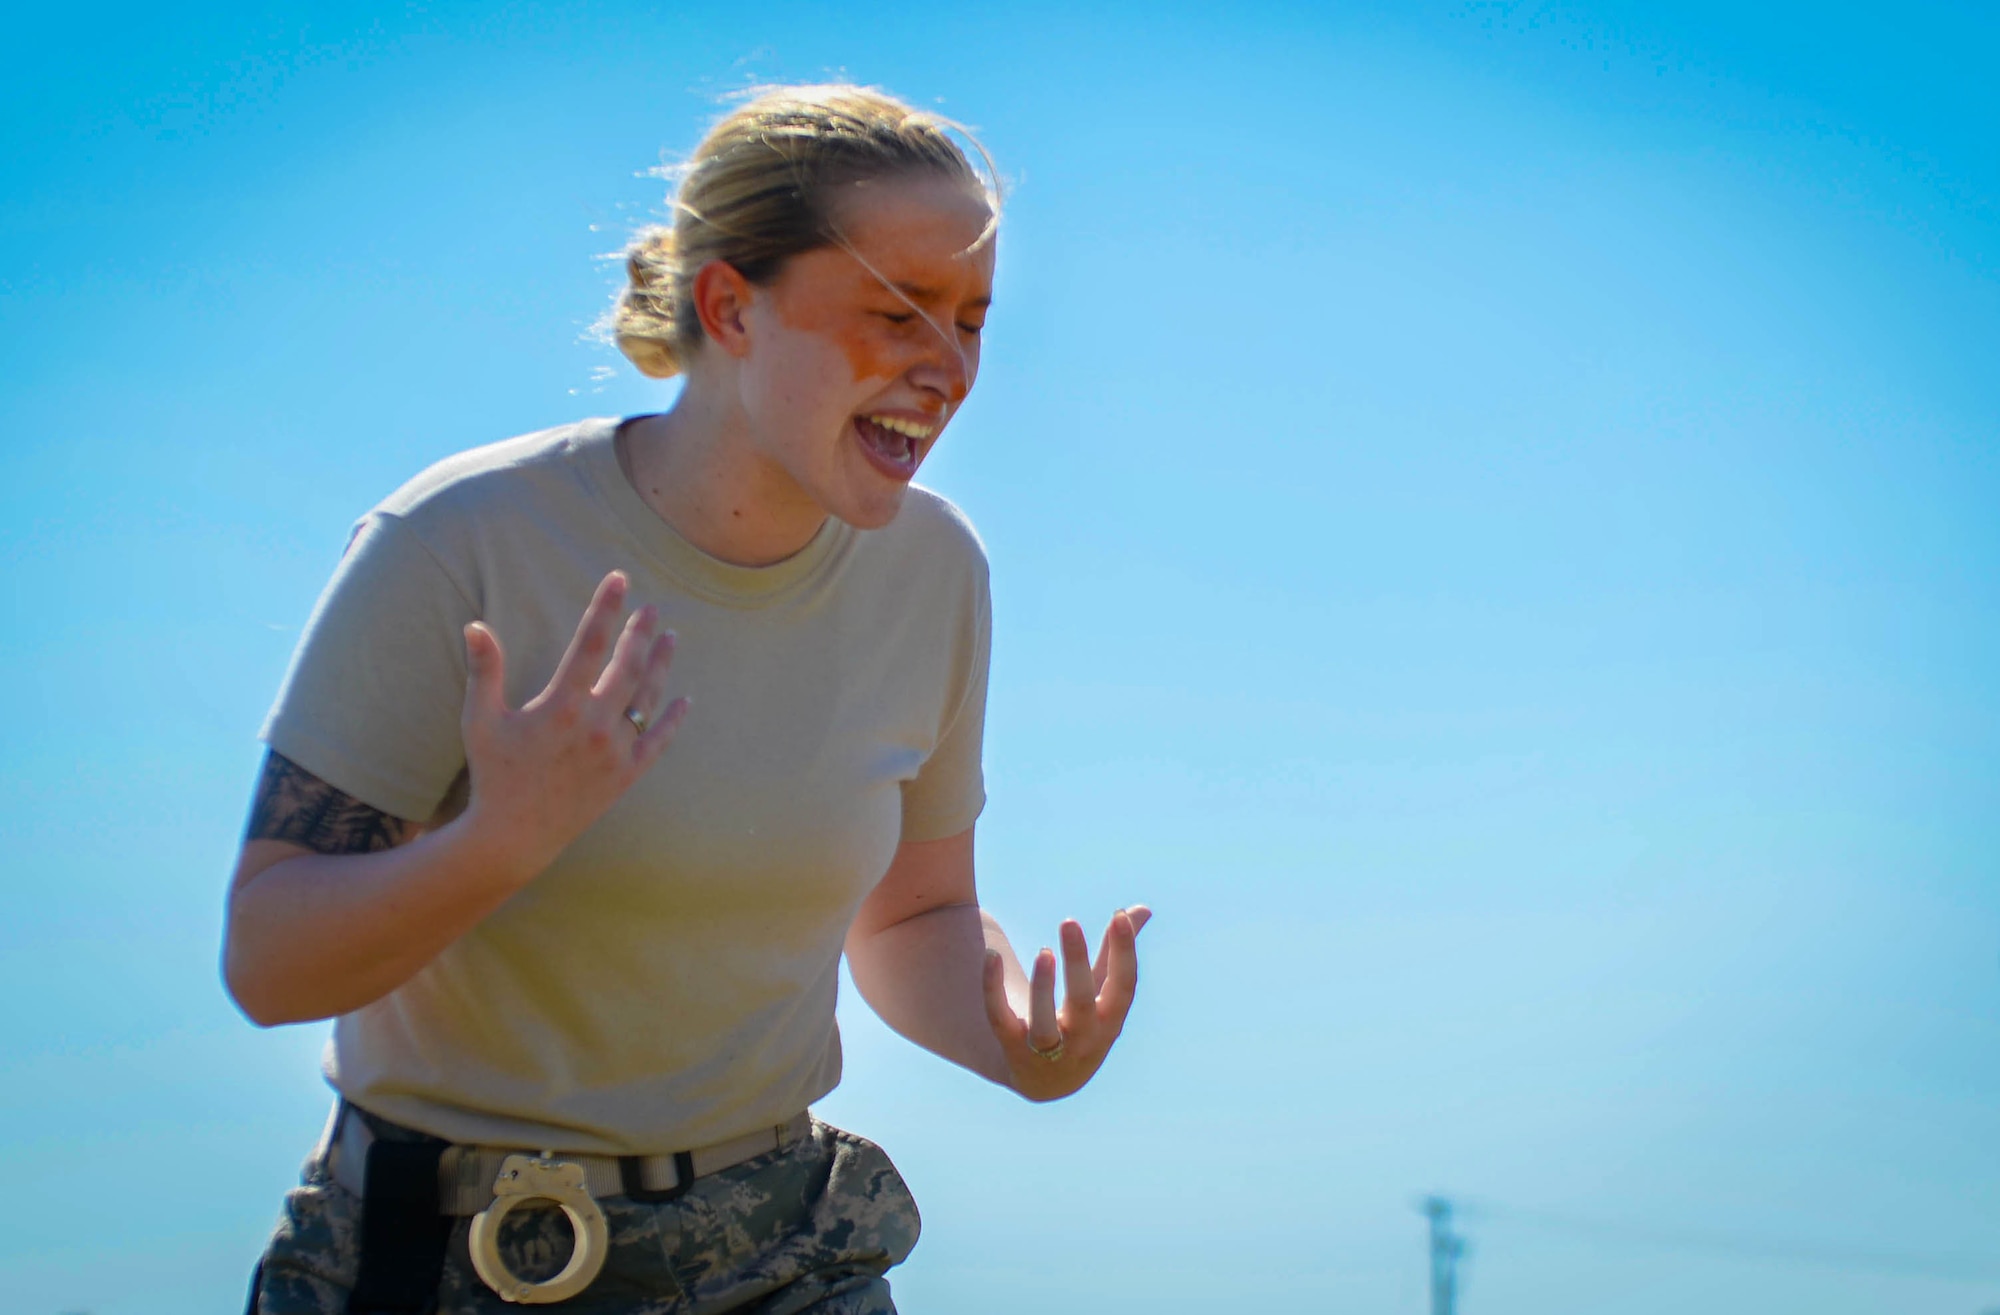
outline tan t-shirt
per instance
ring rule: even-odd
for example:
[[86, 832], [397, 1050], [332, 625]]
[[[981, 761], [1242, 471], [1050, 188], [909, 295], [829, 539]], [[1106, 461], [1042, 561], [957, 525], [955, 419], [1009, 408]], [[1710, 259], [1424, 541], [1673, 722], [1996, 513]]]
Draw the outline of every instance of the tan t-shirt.
[[622, 474], [613, 445], [618, 421], [602, 418], [463, 453], [425, 472], [366, 516], [311, 620], [262, 736], [273, 749], [364, 802], [400, 818], [428, 819], [461, 778], [464, 623], [483, 618], [504, 645], [509, 703], [517, 707], [546, 685], [598, 580], [614, 567], [630, 573], [630, 607], [653, 603], [680, 637], [668, 695], [693, 694], [691, 715], [662, 759], [544, 873], [390, 996], [337, 1019], [326, 1065], [329, 1081], [362, 1107], [451, 1140], [584, 1152], [663, 1152], [708, 1143], [787, 1118], [837, 1085], [841, 1054], [833, 1010], [845, 928], [904, 840], [940, 839], [969, 828], [984, 804], [981, 752], [991, 613], [983, 548], [963, 515], [936, 494], [914, 487], [891, 525], [864, 533], [831, 518], [806, 549], [774, 566], [746, 569], [703, 554], [652, 512]]

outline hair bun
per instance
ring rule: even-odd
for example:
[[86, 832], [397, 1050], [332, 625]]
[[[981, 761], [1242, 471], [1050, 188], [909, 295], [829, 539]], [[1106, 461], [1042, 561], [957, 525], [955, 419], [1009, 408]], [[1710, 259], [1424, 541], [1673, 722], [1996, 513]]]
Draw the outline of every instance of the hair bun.
[[613, 315], [613, 330], [618, 347], [644, 375], [661, 379], [675, 377], [682, 369], [677, 339], [676, 294], [680, 271], [676, 238], [671, 227], [655, 227], [643, 232], [627, 251], [628, 288], [621, 294]]

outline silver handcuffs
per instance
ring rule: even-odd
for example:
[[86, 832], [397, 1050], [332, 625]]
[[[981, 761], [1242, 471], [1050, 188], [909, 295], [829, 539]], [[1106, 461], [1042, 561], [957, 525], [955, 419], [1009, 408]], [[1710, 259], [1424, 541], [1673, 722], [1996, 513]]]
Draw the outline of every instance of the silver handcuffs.
[[[587, 1188], [585, 1167], [545, 1152], [539, 1156], [516, 1154], [505, 1157], [493, 1186], [493, 1202], [471, 1219], [469, 1238], [471, 1260], [478, 1277], [506, 1302], [522, 1304], [547, 1304], [565, 1300], [589, 1287], [602, 1269], [610, 1249], [607, 1219]], [[547, 1280], [532, 1283], [513, 1274], [500, 1254], [498, 1244], [501, 1224], [512, 1209], [534, 1200], [550, 1200], [562, 1208], [576, 1237], [570, 1258], [562, 1270]]]

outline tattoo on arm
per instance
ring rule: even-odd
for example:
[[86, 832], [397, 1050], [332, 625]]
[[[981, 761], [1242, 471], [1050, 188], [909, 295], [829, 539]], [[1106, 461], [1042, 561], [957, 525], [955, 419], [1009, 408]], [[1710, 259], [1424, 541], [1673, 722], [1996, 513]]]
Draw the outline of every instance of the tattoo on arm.
[[391, 816], [348, 795], [275, 751], [268, 751], [246, 829], [246, 840], [273, 839], [294, 843], [323, 854], [368, 853], [392, 848], [413, 838], [421, 830], [420, 824]]

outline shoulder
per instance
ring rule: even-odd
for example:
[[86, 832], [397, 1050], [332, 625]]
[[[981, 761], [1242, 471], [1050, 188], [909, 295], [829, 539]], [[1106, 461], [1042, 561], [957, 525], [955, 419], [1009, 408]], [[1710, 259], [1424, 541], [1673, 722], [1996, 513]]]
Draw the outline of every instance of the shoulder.
[[913, 483], [895, 520], [882, 533], [900, 549], [917, 554], [921, 559], [971, 572], [984, 581], [989, 569], [985, 545], [967, 514], [943, 495]]
[[990, 606], [990, 579], [986, 549], [966, 514], [937, 492], [911, 485], [895, 518], [886, 526], [853, 534], [847, 563], [837, 573], [842, 595], [872, 614], [950, 618], [969, 624], [988, 613]]
[[428, 467], [380, 502], [372, 512], [393, 517], [418, 527], [520, 505], [524, 495], [550, 483], [574, 483], [576, 459], [582, 444], [595, 429], [617, 423], [609, 420], [588, 420], [547, 429], [459, 452]]

